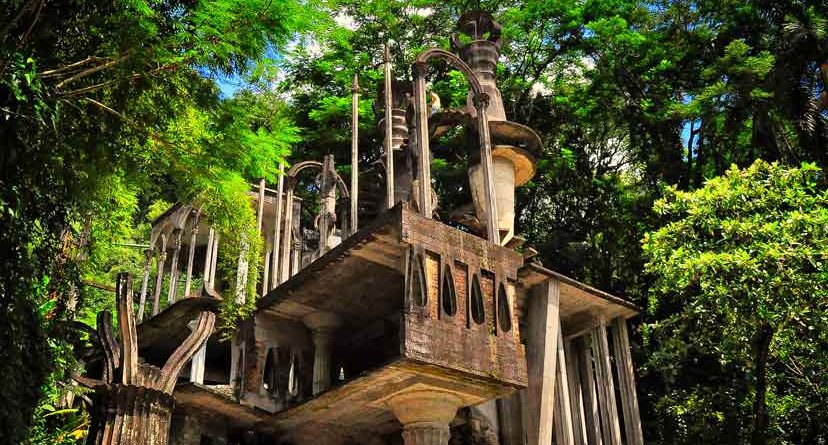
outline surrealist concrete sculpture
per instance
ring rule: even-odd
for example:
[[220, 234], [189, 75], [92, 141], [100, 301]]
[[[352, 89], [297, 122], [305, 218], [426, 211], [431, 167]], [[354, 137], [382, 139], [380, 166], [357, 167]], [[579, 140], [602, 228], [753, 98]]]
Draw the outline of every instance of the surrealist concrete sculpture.
[[[348, 444], [433, 445], [476, 443], [511, 445], [643, 445], [626, 322], [639, 311], [633, 304], [530, 262], [530, 254], [516, 250], [514, 189], [532, 178], [541, 141], [530, 128], [508, 121], [494, 75], [501, 47], [500, 25], [487, 13], [476, 10], [460, 16], [453, 52], [436, 48], [424, 50], [414, 61], [411, 79], [394, 79], [387, 47], [385, 51], [385, 80], [376, 109], [386, 136], [379, 163], [360, 171], [358, 145], [353, 131], [350, 185], [336, 173], [333, 156], [295, 163], [271, 190], [262, 180], [249, 193], [264, 243], [261, 286], [254, 312], [235, 327], [230, 340], [223, 342], [213, 330], [213, 312], [229, 286], [216, 267], [221, 239], [197, 204], [176, 204], [154, 222], [140, 293], [139, 326], [133, 325], [129, 279], [119, 277], [118, 292], [123, 348], [119, 351], [104, 314], [99, 327], [105, 353], [102, 381], [90, 383], [101, 395], [94, 443], [113, 444], [170, 442], [175, 445], [280, 443], [302, 445]], [[472, 217], [447, 224], [433, 218], [453, 211], [442, 207], [431, 185], [432, 142], [454, 127], [465, 133]], [[438, 108], [426, 82], [431, 61], [445, 61], [469, 81], [468, 101], [463, 109]], [[359, 85], [354, 77], [352, 130], [358, 128]], [[157, 260], [155, 287], [150, 291], [153, 255]], [[311, 217], [302, 207], [319, 209]], [[151, 291], [152, 308], [144, 307]], [[176, 293], [181, 281], [187, 290]]]
[[97, 318], [97, 332], [104, 351], [103, 378], [99, 380], [82, 377], [77, 378], [79, 382], [96, 391], [96, 405], [88, 443], [97, 445], [134, 444], [164, 445], [168, 443], [170, 421], [174, 404], [173, 391], [180, 372], [190, 359], [201, 347], [214, 330], [215, 314], [208, 311], [199, 314], [190, 334], [160, 368], [146, 363], [139, 363], [138, 342], [132, 304], [132, 280], [130, 274], [120, 274], [117, 281], [116, 296], [121, 342], [116, 341], [112, 328], [112, 316], [107, 312], [100, 313]]

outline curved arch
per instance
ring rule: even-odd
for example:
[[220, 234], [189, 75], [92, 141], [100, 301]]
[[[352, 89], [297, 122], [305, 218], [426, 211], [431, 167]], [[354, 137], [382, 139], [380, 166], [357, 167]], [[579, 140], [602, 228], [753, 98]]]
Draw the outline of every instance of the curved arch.
[[[317, 168], [321, 171], [323, 168], [323, 163], [319, 161], [303, 161], [293, 165], [289, 171], [285, 175], [290, 178], [296, 178], [301, 171], [311, 168]], [[336, 185], [343, 197], [350, 197], [350, 193], [344, 181], [338, 173], [334, 172]], [[291, 181], [287, 184], [289, 188], [295, 187], [295, 181]]]
[[420, 53], [415, 60], [415, 65], [419, 64], [422, 65], [434, 58], [444, 60], [456, 69], [464, 74], [468, 81], [473, 92], [477, 96], [485, 93], [476, 75], [473, 71], [464, 61], [454, 54], [448, 51], [438, 48], [430, 48]]
[[334, 172], [335, 173], [336, 185], [339, 190], [344, 198], [350, 198], [350, 194], [344, 181], [338, 173]]
[[286, 174], [287, 177], [294, 178], [302, 171], [308, 168], [316, 167], [321, 170], [323, 166], [322, 162], [309, 160], [307, 161], [303, 161], [293, 165]]
[[415, 72], [415, 117], [417, 141], [420, 151], [417, 170], [420, 181], [419, 193], [421, 212], [426, 217], [430, 219], [432, 211], [430, 188], [431, 183], [428, 114], [425, 101], [425, 63], [434, 58], [442, 59], [464, 74], [470, 85], [473, 95], [474, 104], [477, 111], [477, 121], [481, 155], [481, 164], [483, 168], [485, 181], [484, 186], [487, 212], [486, 217], [487, 238], [492, 242], [497, 244], [501, 243], [496, 220], [497, 211], [493, 178], [491, 147], [491, 139], [488, 118], [486, 114], [490, 98], [483, 89], [478, 78], [469, 66], [453, 53], [437, 48], [431, 48], [424, 51], [418, 55], [414, 66]]

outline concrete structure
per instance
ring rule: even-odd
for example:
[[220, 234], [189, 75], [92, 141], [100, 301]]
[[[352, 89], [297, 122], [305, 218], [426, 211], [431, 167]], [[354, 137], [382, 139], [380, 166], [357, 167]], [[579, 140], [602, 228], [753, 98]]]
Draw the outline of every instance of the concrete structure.
[[[536, 265], [515, 249], [521, 242], [514, 232], [514, 189], [533, 177], [539, 137], [529, 128], [507, 121], [494, 75], [500, 46], [500, 27], [487, 13], [476, 11], [462, 15], [458, 27], [469, 38], [453, 40], [459, 55], [439, 49], [427, 50], [416, 59], [413, 84], [393, 79], [386, 54], [386, 82], [377, 109], [385, 115], [386, 142], [384, 195], [373, 213], [348, 214], [367, 207], [348, 200], [357, 189], [358, 174], [351, 175], [350, 190], [336, 173], [333, 158], [296, 163], [272, 190], [262, 181], [249, 193], [265, 246], [261, 289], [254, 313], [239, 324], [230, 340], [220, 341], [217, 334], [205, 334], [204, 318], [213, 315], [230, 286], [216, 270], [220, 238], [197, 205], [177, 204], [155, 221], [139, 296], [138, 320], [151, 313], [135, 330], [141, 342], [132, 347], [133, 359], [158, 368], [169, 358], [190, 363], [166, 374], [169, 399], [154, 434], [175, 445], [224, 444], [328, 444], [445, 445], [452, 442], [515, 445], [582, 445], [643, 444], [626, 322], [638, 312], [633, 304]], [[432, 218], [438, 201], [430, 185], [430, 140], [459, 125], [472, 135], [470, 179], [473, 218], [454, 221], [453, 227]], [[426, 109], [426, 64], [435, 59], [445, 60], [466, 76], [471, 87], [467, 107], [457, 110]], [[294, 196], [302, 172], [316, 172], [315, 185], [301, 189], [318, 191], [318, 213], [312, 223], [300, 221], [302, 202]], [[80, 380], [99, 390], [103, 401], [114, 397], [111, 386], [87, 377]], [[153, 255], [158, 265], [154, 289], [149, 290]], [[357, 171], [358, 147], [352, 144], [352, 170]], [[109, 375], [120, 365], [108, 362], [103, 371]], [[243, 302], [251, 296], [238, 292], [230, 297]], [[182, 342], [188, 346], [186, 357], [175, 348]], [[134, 443], [101, 439], [93, 443]], [[152, 290], [152, 308], [144, 307]], [[187, 340], [198, 333], [200, 343]], [[354, 101], [359, 89], [354, 78]]]

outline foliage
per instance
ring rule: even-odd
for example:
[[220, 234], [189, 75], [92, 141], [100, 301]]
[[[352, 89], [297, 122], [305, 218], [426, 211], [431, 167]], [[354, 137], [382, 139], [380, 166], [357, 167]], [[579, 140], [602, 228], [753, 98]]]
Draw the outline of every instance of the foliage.
[[[286, 115], [278, 112], [273, 96], [244, 94], [230, 100], [220, 100], [214, 78], [226, 75], [259, 76], [268, 65], [265, 57], [287, 43], [297, 31], [314, 25], [317, 7], [312, 1], [243, 1], [152, 2], [129, 0], [111, 2], [12, 0], [0, 11], [0, 136], [5, 144], [0, 160], [0, 241], [3, 273], [0, 277], [1, 371], [5, 377], [0, 388], [10, 401], [0, 409], [0, 438], [16, 444], [25, 430], [48, 372], [64, 373], [49, 344], [59, 337], [54, 327], [77, 314], [88, 322], [96, 311], [111, 305], [111, 297], [81, 286], [81, 280], [111, 283], [114, 271], [139, 270], [143, 255], [122, 244], [144, 240], [146, 206], [158, 199], [192, 201], [200, 198], [227, 242], [226, 253], [238, 255], [241, 241], [250, 232], [254, 220], [245, 192], [249, 181], [262, 177], [273, 178], [297, 132]], [[54, 309], [39, 317], [35, 308], [52, 303]], [[260, 246], [252, 240], [247, 251], [252, 257], [260, 252]], [[248, 285], [255, 287], [257, 268], [252, 267]]]
[[[666, 398], [671, 400], [670, 420], [683, 429], [688, 441], [707, 442], [722, 438], [727, 426], [739, 426], [729, 433], [746, 438], [752, 433], [752, 443], [776, 443], [819, 443], [827, 439], [824, 433], [808, 433], [808, 424], [827, 421], [824, 384], [828, 321], [828, 190], [822, 172], [811, 163], [792, 169], [758, 160], [743, 171], [734, 166], [723, 176], [707, 181], [704, 187], [690, 193], [669, 188], [654, 209], [667, 224], [644, 237], [645, 271], [657, 277], [650, 291], [649, 309], [659, 319], [647, 325], [647, 339], [652, 342], [650, 366], [664, 370]], [[719, 393], [683, 387], [692, 363], [703, 363], [711, 386], [721, 385]], [[744, 383], [715, 382], [719, 370], [737, 369]], [[804, 345], [802, 339], [809, 338], [813, 344]]]

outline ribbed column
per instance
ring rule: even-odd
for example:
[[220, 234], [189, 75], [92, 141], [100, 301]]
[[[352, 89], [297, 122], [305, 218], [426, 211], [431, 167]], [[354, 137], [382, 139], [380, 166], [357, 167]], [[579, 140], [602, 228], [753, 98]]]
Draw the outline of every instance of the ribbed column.
[[317, 312], [308, 315], [303, 319], [304, 323], [312, 332], [312, 336], [314, 347], [313, 380], [312, 388], [314, 396], [328, 389], [331, 384], [331, 353], [333, 337], [337, 329], [341, 324], [339, 317], [334, 314], [322, 312]]
[[436, 389], [411, 390], [398, 393], [390, 397], [387, 401], [388, 406], [403, 426], [402, 436], [405, 445], [447, 445], [450, 438], [449, 424], [454, 418], [458, 409], [464, 404], [461, 398], [455, 394], [447, 391]]
[[129, 385], [113, 384], [97, 387], [98, 408], [94, 411], [90, 436], [94, 438], [94, 445], [166, 445], [168, 440], [170, 421], [173, 404], [172, 396], [163, 392], [149, 388]]
[[402, 434], [403, 440], [405, 445], [443, 445], [447, 444], [450, 438], [450, 430], [448, 424], [430, 423], [422, 423], [418, 424], [413, 424], [405, 426]]

